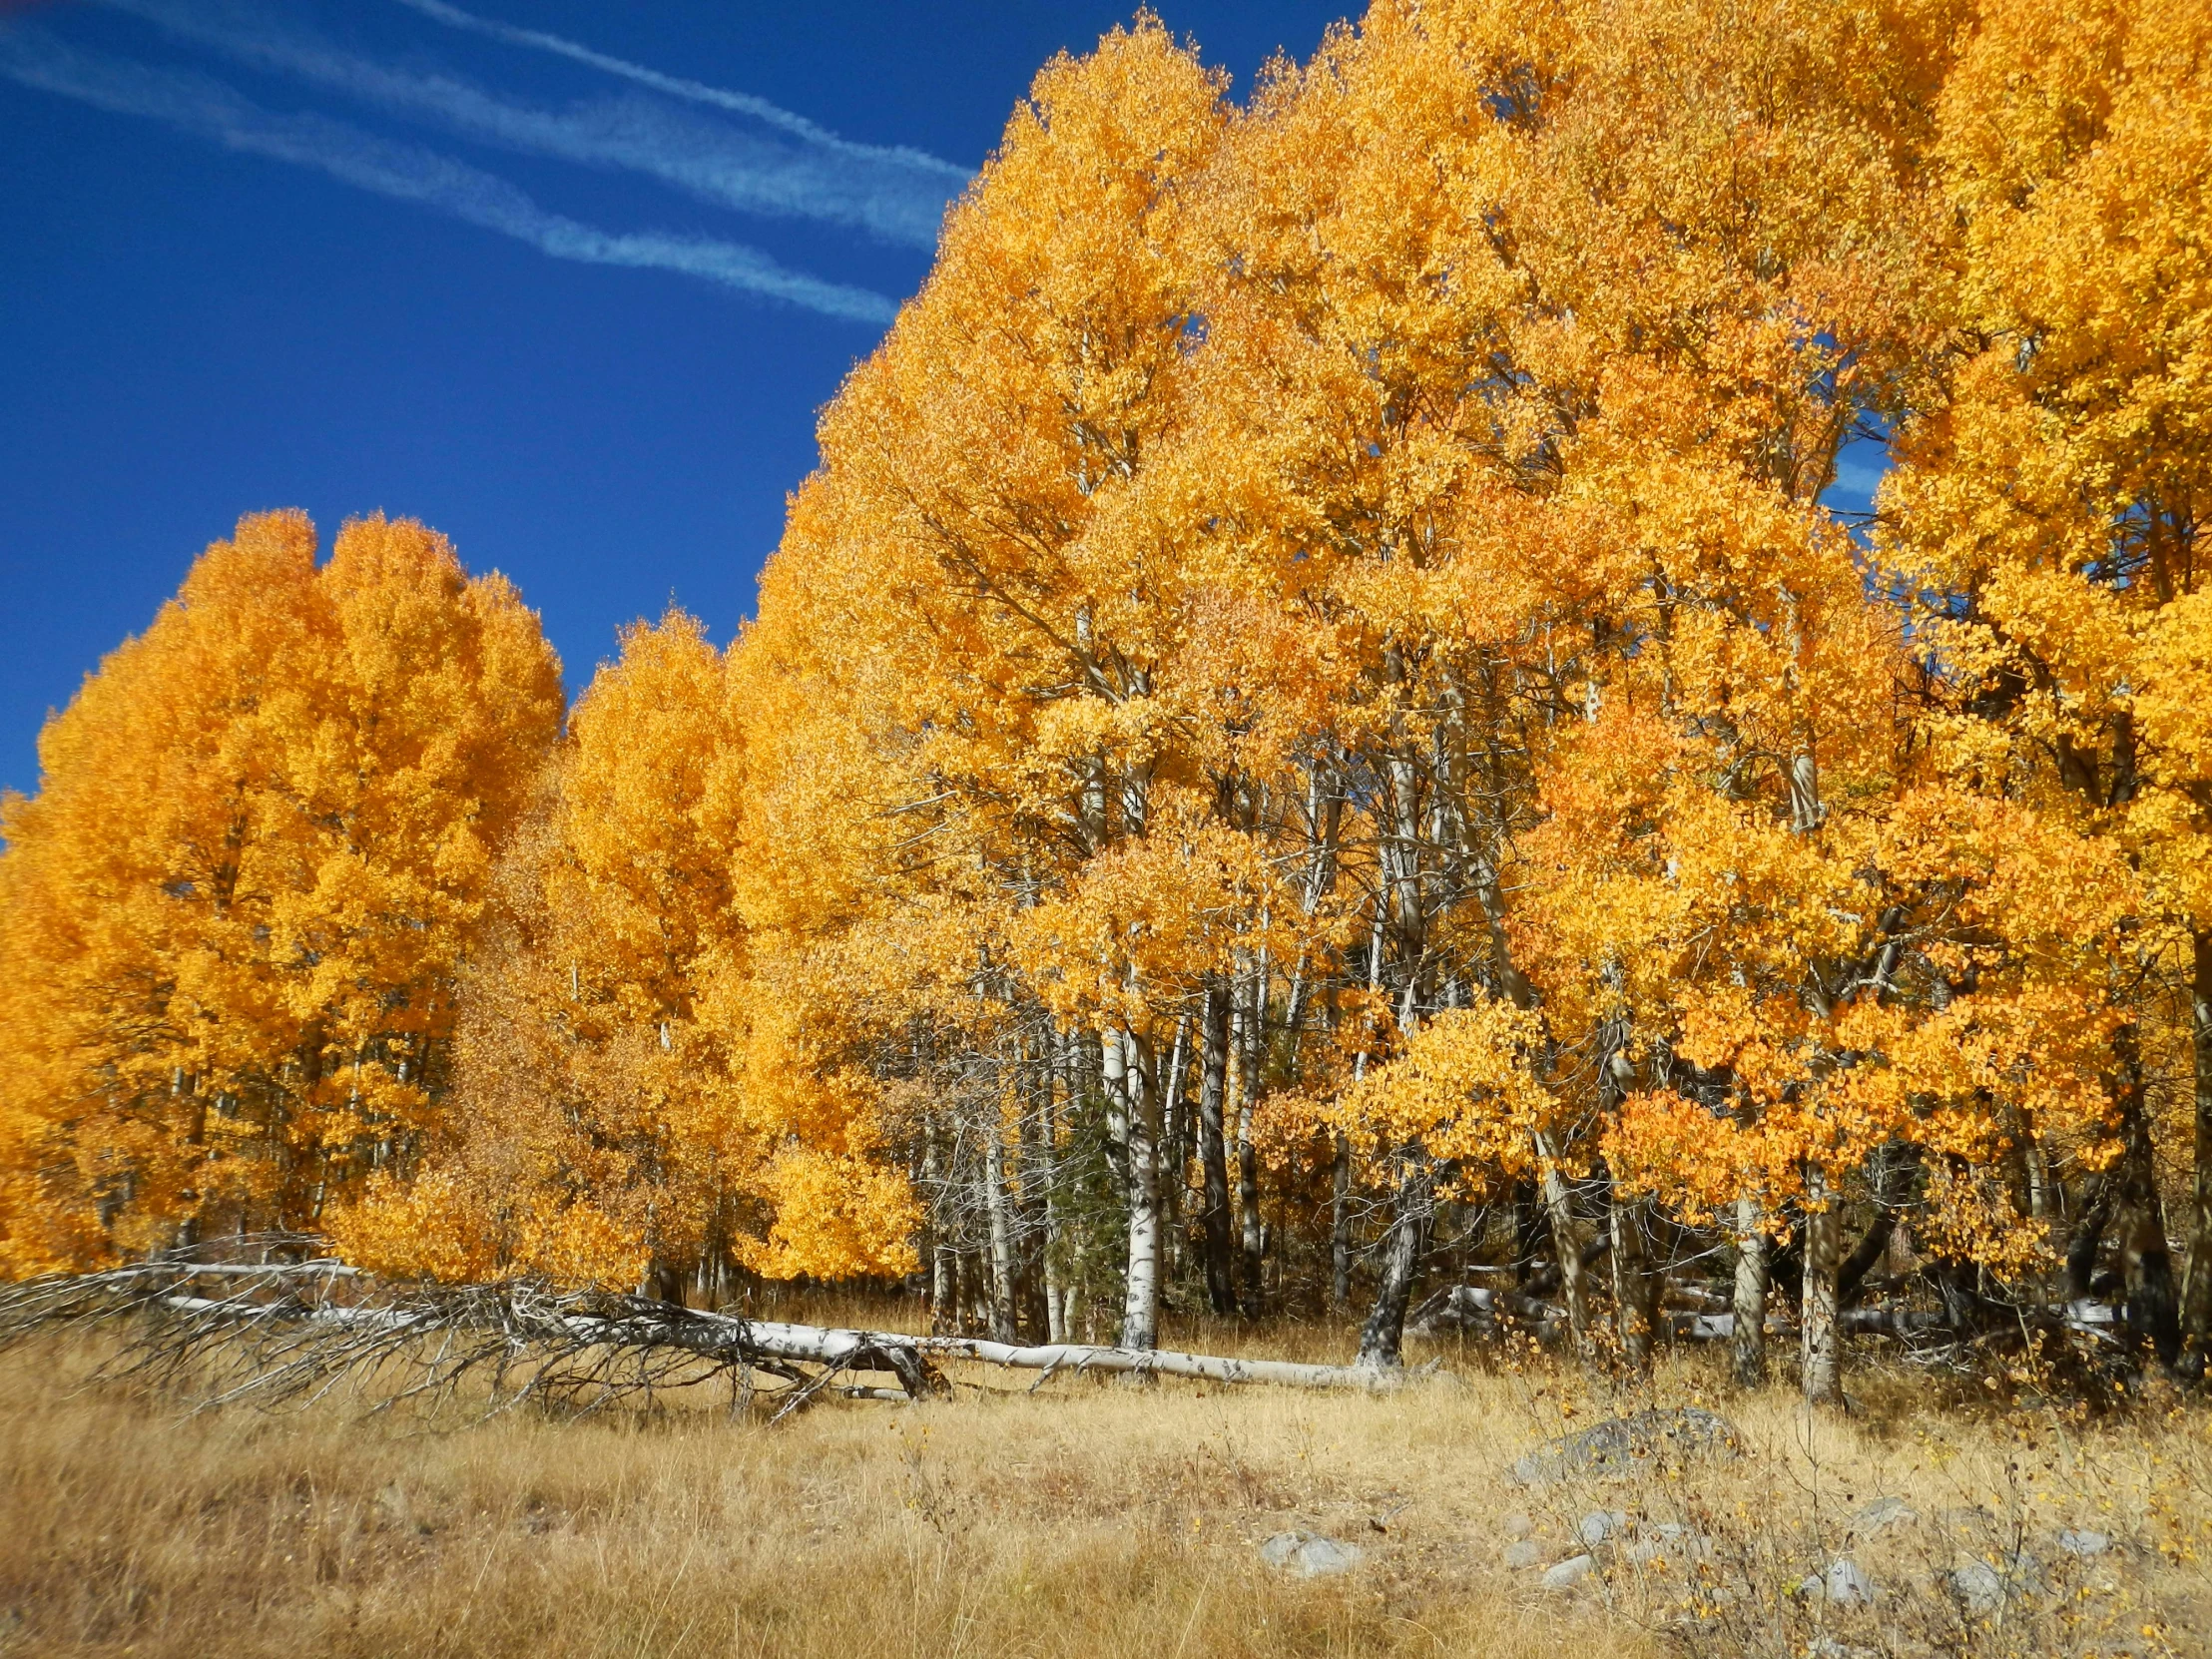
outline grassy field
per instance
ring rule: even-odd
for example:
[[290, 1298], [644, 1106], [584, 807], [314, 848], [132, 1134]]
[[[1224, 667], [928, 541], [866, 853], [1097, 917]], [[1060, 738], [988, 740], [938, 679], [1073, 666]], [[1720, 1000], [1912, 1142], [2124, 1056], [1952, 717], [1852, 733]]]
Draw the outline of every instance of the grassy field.
[[[1786, 1393], [1724, 1394], [1700, 1367], [1677, 1363], [1637, 1404], [1706, 1401], [1740, 1425], [1745, 1455], [1604, 1483], [1516, 1487], [1507, 1470], [1519, 1452], [1622, 1404], [1574, 1379], [1450, 1354], [1438, 1379], [1381, 1398], [1138, 1383], [966, 1374], [954, 1400], [921, 1406], [831, 1400], [776, 1427], [730, 1419], [726, 1392], [649, 1414], [565, 1422], [513, 1415], [470, 1426], [360, 1417], [357, 1400], [290, 1415], [181, 1414], [180, 1402], [82, 1381], [94, 1358], [84, 1346], [29, 1346], [0, 1358], [0, 1654], [1013, 1656], [1496, 1655], [2101, 1653], [2212, 1653], [2212, 1446], [2204, 1413], [2148, 1404], [2124, 1418], [1940, 1401], [1925, 1381], [1863, 1369], [1854, 1415], [1808, 1422]], [[1351, 1571], [1301, 1581], [1267, 1566], [1257, 1546], [1293, 1529], [1359, 1546]], [[1575, 1528], [1600, 1509], [1625, 1517], [1577, 1587], [1545, 1590], [1544, 1568], [1579, 1552]], [[1875, 1584], [1873, 1606], [1847, 1606], [1797, 1590], [1843, 1553]], [[1948, 1576], [1972, 1559], [2005, 1570], [2022, 1593], [1972, 1612]], [[1346, 1349], [1344, 1333], [1293, 1329], [1245, 1349], [1315, 1359]], [[1917, 1516], [1868, 1533], [1868, 1505], [1899, 1497]], [[2110, 1540], [2086, 1557], [2054, 1541], [2068, 1527]], [[1179, 1341], [1237, 1347], [1230, 1332], [1184, 1330]]]

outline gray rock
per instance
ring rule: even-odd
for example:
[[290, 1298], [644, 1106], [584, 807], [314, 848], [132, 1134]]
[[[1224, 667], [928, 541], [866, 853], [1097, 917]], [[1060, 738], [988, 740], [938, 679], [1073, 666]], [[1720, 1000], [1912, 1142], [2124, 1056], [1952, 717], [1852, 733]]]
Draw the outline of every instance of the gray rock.
[[1839, 1606], [1870, 1605], [1877, 1599], [1875, 1582], [1850, 1557], [1839, 1557], [1830, 1564], [1825, 1579], [1825, 1594], [1828, 1601]]
[[2060, 1549], [2079, 1557], [2092, 1557], [2106, 1552], [2112, 1546], [2109, 1535], [2094, 1530], [2069, 1528], [2058, 1533], [2055, 1541]]
[[1648, 1410], [1606, 1421], [1548, 1442], [1515, 1461], [1511, 1475], [1522, 1484], [1538, 1484], [1568, 1476], [1611, 1477], [1635, 1473], [1662, 1460], [1689, 1457], [1728, 1457], [1738, 1455], [1741, 1435], [1734, 1425], [1716, 1413], [1696, 1407]]
[[1548, 1591], [1561, 1591], [1573, 1588], [1589, 1576], [1595, 1569], [1596, 1563], [1594, 1557], [1586, 1553], [1571, 1557], [1554, 1565], [1543, 1574], [1542, 1585]]
[[1624, 1549], [1625, 1558], [1638, 1565], [1645, 1565], [1657, 1559], [1692, 1562], [1709, 1559], [1711, 1555], [1710, 1541], [1688, 1528], [1670, 1523], [1663, 1523], [1639, 1530], [1638, 1537]]
[[1540, 1565], [1543, 1559], [1543, 1549], [1533, 1538], [1520, 1538], [1507, 1544], [1503, 1552], [1503, 1563], [1508, 1569], [1520, 1570]]
[[1584, 1515], [1578, 1523], [1577, 1534], [1587, 1548], [1594, 1549], [1624, 1530], [1628, 1524], [1625, 1512], [1597, 1510]]
[[1912, 1524], [1920, 1519], [1919, 1513], [1904, 1499], [1896, 1496], [1881, 1496], [1857, 1511], [1850, 1519], [1847, 1530], [1854, 1536], [1867, 1539], [1893, 1527]]
[[1988, 1563], [1978, 1559], [1968, 1559], [1952, 1569], [1946, 1576], [1947, 1586], [1968, 1614], [1978, 1616], [1992, 1615], [2002, 1607], [2005, 1594], [2004, 1578]]
[[1878, 1595], [1873, 1581], [1850, 1557], [1837, 1557], [1823, 1573], [1809, 1574], [1796, 1587], [1795, 1593], [1802, 1598], [1825, 1601], [1840, 1606], [1860, 1606], [1872, 1604]]
[[1274, 1534], [1260, 1545], [1260, 1557], [1270, 1567], [1297, 1577], [1307, 1578], [1337, 1574], [1350, 1570], [1362, 1560], [1365, 1552], [1358, 1546], [1300, 1530]]

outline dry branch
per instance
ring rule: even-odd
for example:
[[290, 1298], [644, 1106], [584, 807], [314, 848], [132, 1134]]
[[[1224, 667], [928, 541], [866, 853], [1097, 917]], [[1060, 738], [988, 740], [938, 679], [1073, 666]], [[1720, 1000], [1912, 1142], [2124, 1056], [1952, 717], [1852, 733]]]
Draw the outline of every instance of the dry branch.
[[[740, 1398], [770, 1393], [781, 1416], [830, 1392], [846, 1397], [918, 1399], [946, 1391], [935, 1360], [964, 1360], [1042, 1374], [1098, 1372], [1315, 1387], [1387, 1387], [1402, 1373], [1065, 1344], [1027, 1348], [968, 1339], [834, 1329], [749, 1319], [597, 1290], [563, 1291], [530, 1278], [461, 1286], [383, 1281], [316, 1254], [321, 1241], [287, 1235], [227, 1242], [224, 1249], [264, 1261], [209, 1261], [191, 1249], [87, 1275], [45, 1277], [0, 1289], [0, 1347], [37, 1332], [98, 1327], [121, 1330], [124, 1344], [101, 1374], [180, 1387], [202, 1404], [305, 1404], [341, 1388], [371, 1397], [377, 1410], [406, 1401], [481, 1397], [486, 1414], [531, 1401], [576, 1413], [728, 1377]], [[850, 1382], [859, 1374], [888, 1375], [897, 1390]]]

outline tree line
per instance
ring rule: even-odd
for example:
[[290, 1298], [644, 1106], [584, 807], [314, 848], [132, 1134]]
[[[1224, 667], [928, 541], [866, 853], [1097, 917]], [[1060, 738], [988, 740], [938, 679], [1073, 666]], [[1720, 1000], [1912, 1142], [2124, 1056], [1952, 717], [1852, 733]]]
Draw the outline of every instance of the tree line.
[[[1792, 1314], [1806, 1393], [1838, 1395], [1851, 1302], [1876, 1275], [1968, 1310], [2043, 1284], [2116, 1304], [2126, 1347], [2194, 1377], [2212, 1344], [2212, 608], [2199, 527], [2212, 490], [2212, 15], [2188, 1], [1381, 0], [1304, 64], [1274, 63], [1245, 103], [1151, 15], [1046, 68], [944, 229], [932, 275], [830, 406], [752, 622], [726, 651], [681, 613], [631, 629], [563, 721], [558, 666], [516, 594], [414, 523], [350, 522], [324, 565], [299, 515], [248, 518], [45, 732], [40, 795], [8, 805], [0, 897], [0, 1260], [19, 1275], [250, 1225], [316, 1227], [366, 1264], [457, 1280], [511, 1272], [721, 1297], [742, 1277], [917, 1275], [942, 1325], [1154, 1347], [1163, 1303], [1231, 1315], [1362, 1302], [1361, 1361], [1390, 1366], [1422, 1275], [1501, 1265], [1567, 1344], [1646, 1366], [1686, 1266], [1725, 1285], [1738, 1374], [1763, 1376], [1769, 1314]], [[1888, 466], [1871, 516], [1830, 510], [1840, 466], [1872, 452]]]

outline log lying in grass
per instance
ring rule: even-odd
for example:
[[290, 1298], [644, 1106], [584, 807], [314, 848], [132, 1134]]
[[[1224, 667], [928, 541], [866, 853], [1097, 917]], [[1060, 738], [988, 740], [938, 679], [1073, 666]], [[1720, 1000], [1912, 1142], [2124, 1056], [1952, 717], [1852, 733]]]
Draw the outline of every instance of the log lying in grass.
[[840, 1335], [865, 1335], [877, 1341], [912, 1343], [923, 1355], [948, 1359], [961, 1359], [1008, 1368], [1038, 1371], [1048, 1376], [1059, 1371], [1154, 1375], [1230, 1383], [1262, 1383], [1300, 1387], [1382, 1389], [1400, 1384], [1409, 1374], [1402, 1371], [1368, 1367], [1315, 1365], [1209, 1356], [1165, 1350], [1138, 1350], [1070, 1344], [1024, 1347], [963, 1338], [898, 1338], [878, 1334], [836, 1333]]
[[[599, 1291], [561, 1291], [533, 1279], [457, 1286], [382, 1281], [311, 1253], [320, 1242], [284, 1236], [228, 1245], [292, 1260], [209, 1262], [189, 1250], [101, 1272], [39, 1279], [0, 1289], [0, 1346], [39, 1331], [113, 1326], [124, 1338], [104, 1373], [184, 1387], [202, 1403], [305, 1404], [342, 1388], [371, 1397], [379, 1410], [410, 1399], [453, 1399], [480, 1393], [486, 1414], [531, 1401], [578, 1413], [727, 1376], [737, 1398], [772, 1392], [779, 1417], [830, 1391], [852, 1397], [918, 1399], [948, 1391], [936, 1361], [961, 1360], [1039, 1373], [1039, 1382], [1062, 1371], [1180, 1377], [1222, 1382], [1375, 1389], [1401, 1382], [1404, 1373], [1076, 1345], [1024, 1348], [969, 1339], [822, 1328], [696, 1311], [653, 1300]], [[868, 1373], [896, 1379], [896, 1391], [849, 1381]]]

